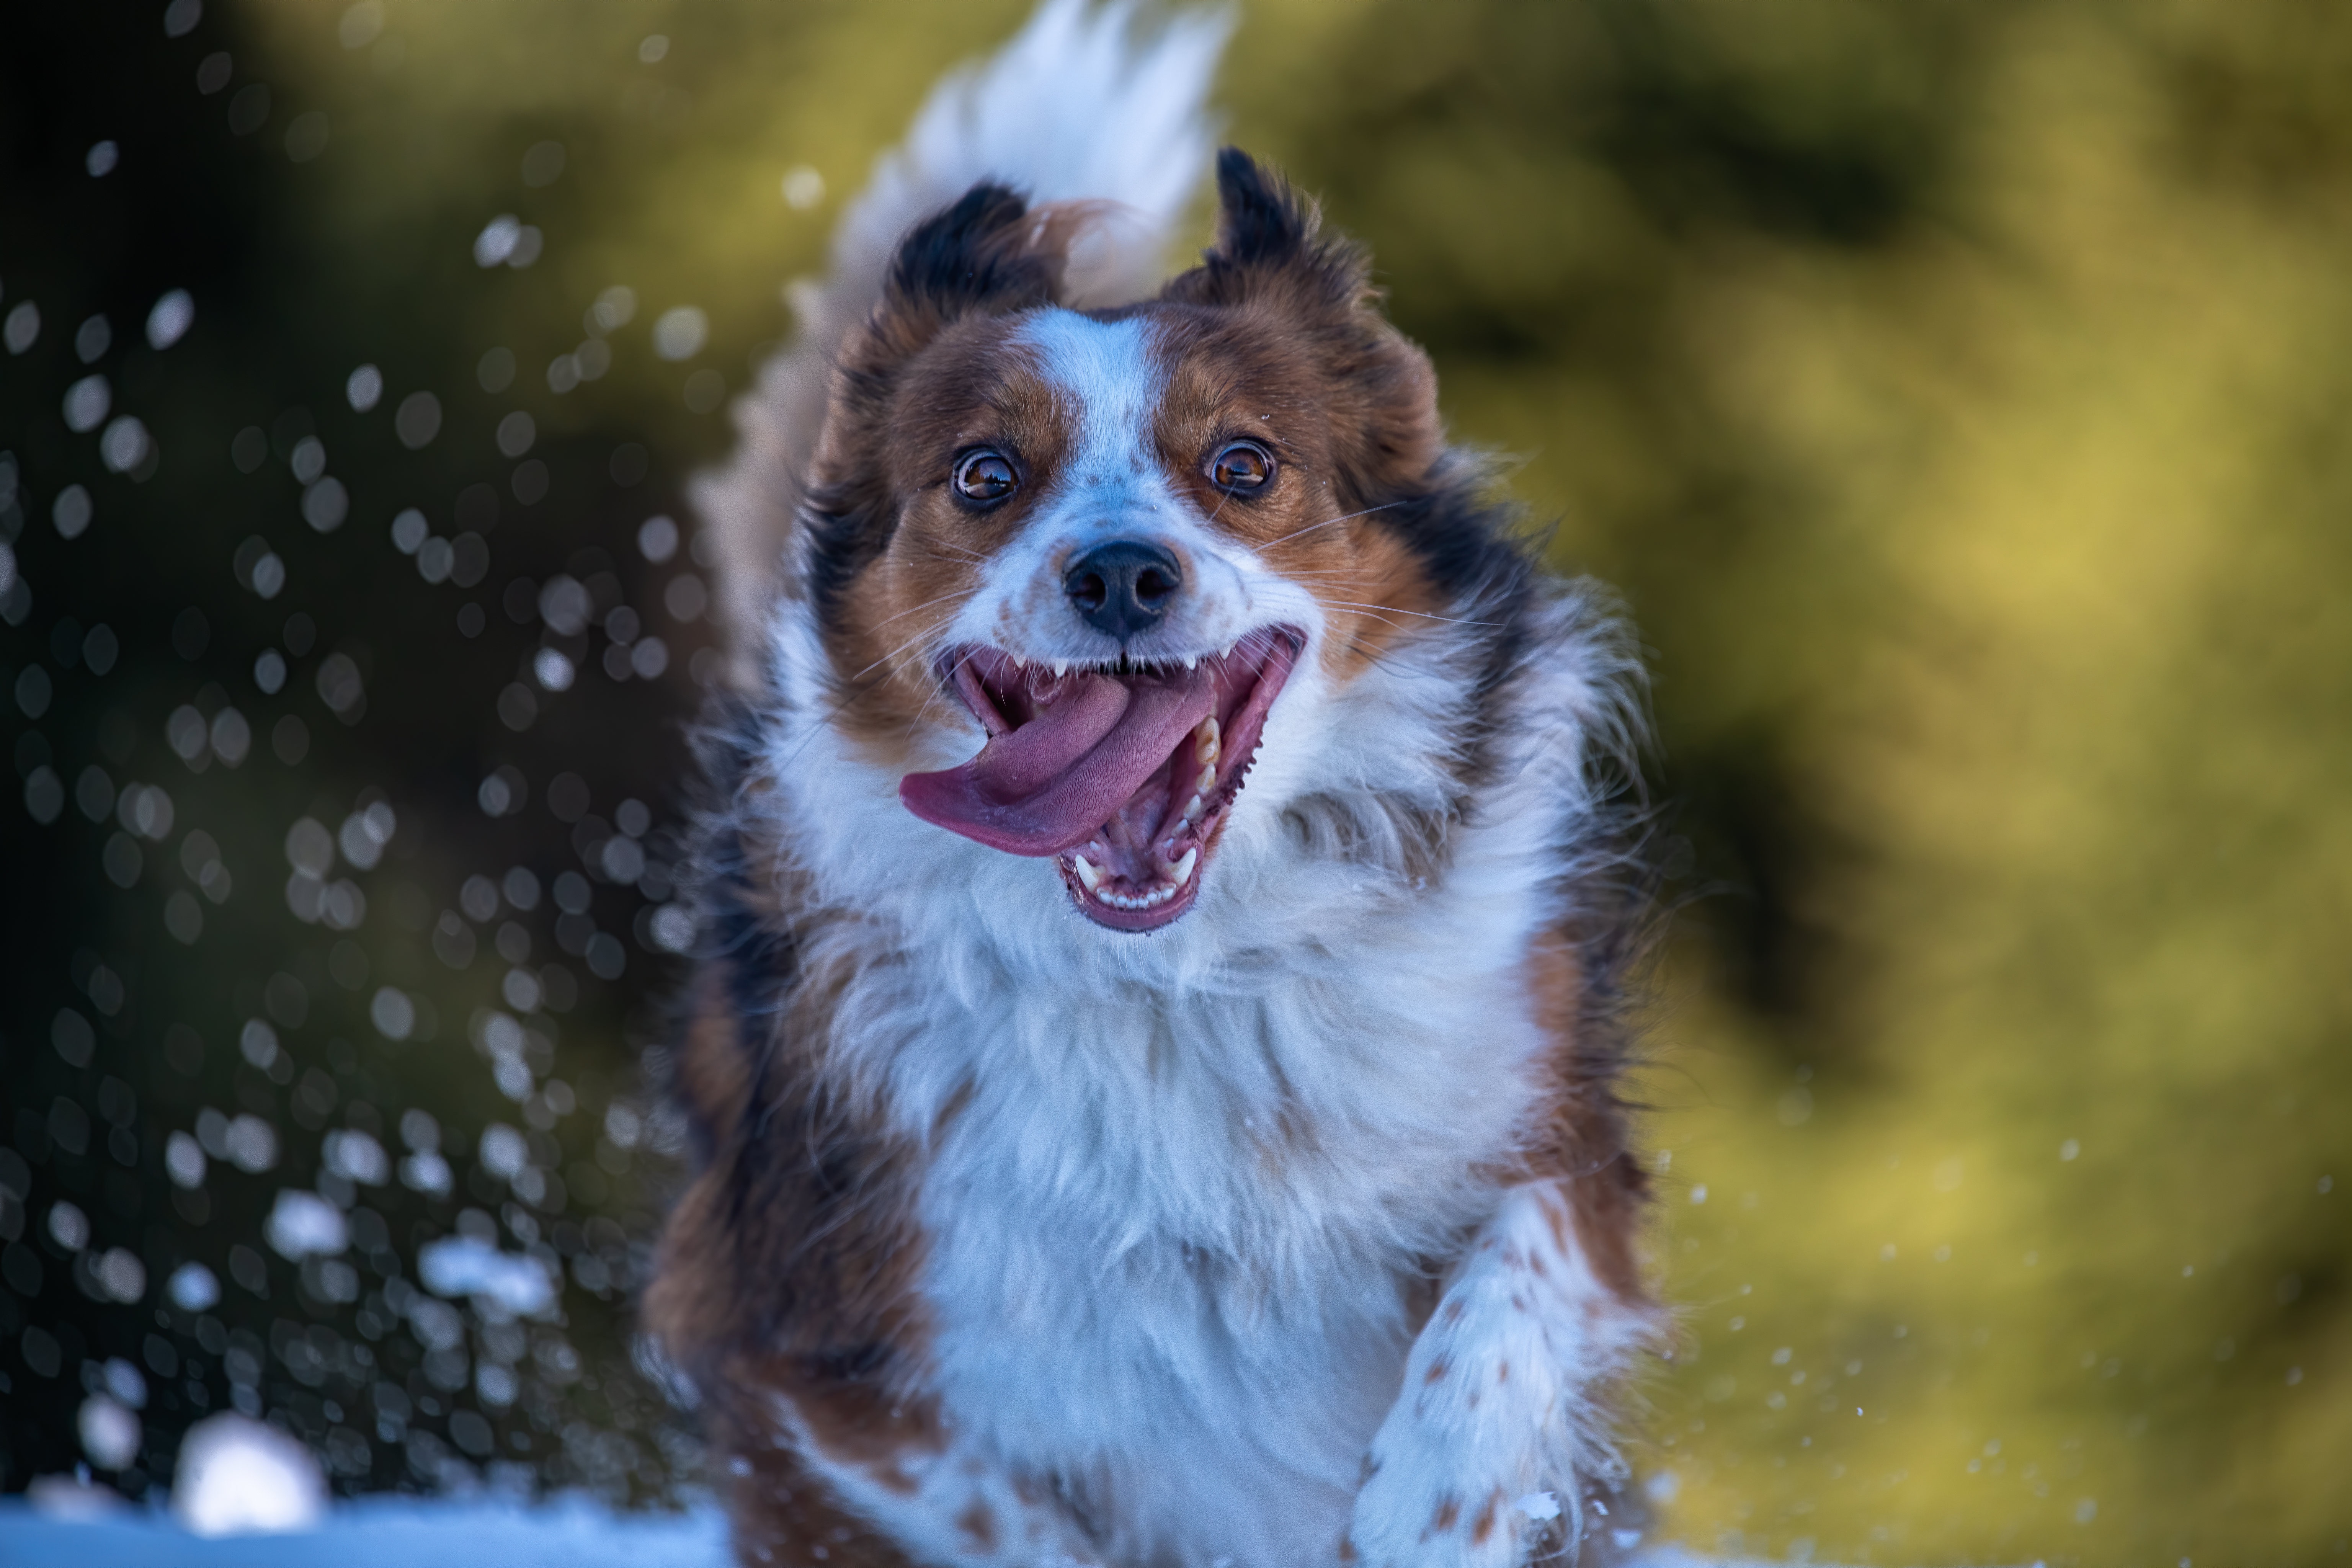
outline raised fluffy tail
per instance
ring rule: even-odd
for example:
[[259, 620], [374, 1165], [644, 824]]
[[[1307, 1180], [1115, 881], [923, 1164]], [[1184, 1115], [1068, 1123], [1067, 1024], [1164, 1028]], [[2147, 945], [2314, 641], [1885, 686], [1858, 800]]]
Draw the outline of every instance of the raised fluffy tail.
[[1205, 98], [1231, 21], [1223, 12], [1190, 13], [1144, 33], [1136, 26], [1136, 0], [1045, 0], [1023, 30], [992, 58], [958, 69], [937, 85], [899, 147], [881, 158], [866, 188], [844, 212], [833, 241], [828, 275], [793, 287], [799, 341], [763, 367], [757, 386], [734, 407], [741, 445], [726, 467], [697, 482], [693, 498], [719, 549], [722, 614], [732, 676], [741, 686], [756, 682], [768, 615], [778, 593], [790, 591], [790, 556], [803, 477], [823, 424], [829, 368], [843, 340], [877, 304], [885, 268], [905, 230], [985, 178], [1016, 186], [1039, 204], [1080, 201], [1104, 204], [1085, 236], [1071, 249], [1064, 292], [1076, 305], [1111, 305], [1139, 298], [1159, 283], [1174, 228], [1208, 163], [1213, 136]]

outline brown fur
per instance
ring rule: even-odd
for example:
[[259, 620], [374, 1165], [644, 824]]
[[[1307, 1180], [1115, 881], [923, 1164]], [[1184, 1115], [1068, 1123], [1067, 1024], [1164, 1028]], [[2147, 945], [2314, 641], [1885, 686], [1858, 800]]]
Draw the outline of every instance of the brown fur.
[[1619, 1068], [1612, 1029], [1590, 1011], [1583, 957], [1566, 937], [1556, 933], [1541, 941], [1528, 957], [1527, 982], [1539, 1025], [1555, 1043], [1552, 1062], [1555, 1084], [1550, 1116], [1526, 1155], [1525, 1180], [1559, 1180], [1568, 1194], [1568, 1212], [1554, 1216], [1555, 1228], [1570, 1227], [1599, 1279], [1626, 1303], [1647, 1308], [1650, 1297], [1636, 1248], [1648, 1193], [1648, 1178], [1632, 1151], [1629, 1114], [1614, 1092]]
[[716, 1447], [752, 1468], [730, 1484], [744, 1560], [882, 1568], [902, 1561], [886, 1542], [867, 1536], [799, 1464], [785, 1441], [782, 1410], [830, 1459], [864, 1468], [887, 1485], [898, 1457], [938, 1443], [937, 1416], [919, 1392], [927, 1335], [914, 1286], [923, 1251], [911, 1215], [908, 1152], [824, 1087], [819, 1068], [834, 987], [794, 972], [794, 888], [772, 847], [737, 832], [705, 846], [709, 915], [731, 933], [727, 952], [702, 968], [681, 1034], [672, 1080], [701, 1152], [700, 1168], [670, 1215], [643, 1311], [646, 1326], [708, 1402]]

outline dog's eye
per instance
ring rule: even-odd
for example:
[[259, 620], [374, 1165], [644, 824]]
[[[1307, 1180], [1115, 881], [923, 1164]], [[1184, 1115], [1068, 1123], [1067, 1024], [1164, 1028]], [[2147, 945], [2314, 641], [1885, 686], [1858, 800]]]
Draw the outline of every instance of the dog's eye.
[[1017, 476], [1010, 460], [998, 451], [983, 448], [965, 454], [956, 464], [952, 483], [957, 493], [967, 501], [990, 506], [1006, 497], [1017, 487]]
[[1210, 464], [1209, 476], [1214, 484], [1230, 494], [1246, 494], [1262, 489], [1273, 478], [1275, 464], [1271, 454], [1253, 441], [1236, 441], [1226, 446], [1216, 454]]

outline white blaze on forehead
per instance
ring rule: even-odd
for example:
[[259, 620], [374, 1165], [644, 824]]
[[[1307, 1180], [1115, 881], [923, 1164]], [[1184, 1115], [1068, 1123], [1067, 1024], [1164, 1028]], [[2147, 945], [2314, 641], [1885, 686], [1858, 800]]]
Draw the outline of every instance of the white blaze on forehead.
[[1055, 401], [1067, 433], [1065, 455], [1052, 470], [1037, 475], [1042, 492], [1033, 516], [990, 559], [946, 638], [995, 646], [1034, 659], [1099, 661], [1119, 649], [1073, 611], [1065, 589], [1065, 569], [1079, 552], [1112, 538], [1146, 539], [1174, 551], [1183, 566], [1183, 588], [1159, 626], [1145, 633], [1135, 651], [1145, 658], [1181, 658], [1226, 649], [1255, 626], [1278, 623], [1314, 630], [1321, 620], [1311, 595], [1273, 577], [1244, 545], [1222, 538], [1167, 469], [1153, 431], [1167, 390], [1163, 348], [1147, 320], [1102, 321], [1055, 308], [1026, 317], [1013, 344]]
[[1150, 348], [1144, 321], [1138, 317], [1108, 323], [1059, 309], [1045, 311], [1024, 325], [1023, 341], [1036, 353], [1040, 374], [1059, 395], [1073, 422], [1073, 440], [1060, 484], [1064, 501], [1081, 499], [1089, 506], [1159, 508], [1167, 492], [1158, 474], [1151, 433], [1152, 416], [1162, 392], [1162, 376]]

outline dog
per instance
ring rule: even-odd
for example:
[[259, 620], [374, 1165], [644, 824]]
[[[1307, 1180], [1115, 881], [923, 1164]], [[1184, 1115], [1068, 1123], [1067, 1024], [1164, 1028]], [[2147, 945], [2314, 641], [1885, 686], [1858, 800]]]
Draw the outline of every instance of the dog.
[[1430, 361], [1381, 317], [1365, 258], [1276, 174], [1234, 149], [1214, 153], [1217, 238], [1197, 265], [1161, 281], [1159, 263], [1213, 153], [1203, 106], [1223, 24], [1178, 17], [1145, 37], [1128, 10], [1053, 0], [994, 61], [948, 79], [839, 226], [829, 278], [799, 292], [803, 337], [738, 409], [743, 447], [697, 499], [722, 557], [738, 690], [707, 728], [709, 798], [691, 853], [700, 952], [670, 1061], [693, 1156], [643, 1305], [648, 1331], [698, 1405], [745, 1563], [1450, 1568], [1601, 1550], [1621, 1519], [1608, 1391], [1660, 1329], [1638, 1251], [1645, 1184], [1618, 1089], [1626, 1052], [1621, 980], [1646, 908], [1636, 846], [1637, 660], [1600, 595], [1546, 576], [1484, 465], [1444, 442]]

